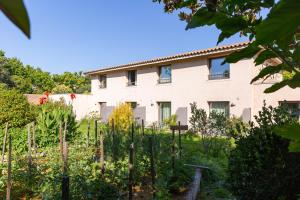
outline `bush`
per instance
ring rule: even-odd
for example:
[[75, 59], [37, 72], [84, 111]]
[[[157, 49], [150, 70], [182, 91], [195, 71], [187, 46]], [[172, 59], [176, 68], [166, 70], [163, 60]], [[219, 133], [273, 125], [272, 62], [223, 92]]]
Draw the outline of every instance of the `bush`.
[[254, 199], [258, 200], [263, 199], [287, 199], [292, 200], [297, 198], [297, 191], [299, 194], [300, 182], [300, 175], [299, 171], [300, 167], [300, 153], [289, 153], [288, 149], [289, 141], [276, 135], [273, 130], [275, 127], [290, 123], [295, 123], [287, 111], [280, 107], [276, 108], [265, 106], [256, 118], [257, 126], [251, 125], [251, 128], [247, 137], [243, 137], [237, 141], [237, 147], [231, 152], [231, 156], [229, 162], [229, 181], [232, 192], [240, 199]]
[[[67, 123], [67, 131], [66, 140], [70, 140], [74, 137], [77, 132], [77, 123], [75, 120], [75, 116], [72, 110], [72, 106], [66, 105], [64, 101], [62, 100], [57, 102], [53, 102], [49, 101], [41, 106], [39, 114], [37, 118], [37, 127], [39, 132], [37, 135], [37, 141], [40, 146], [44, 147], [53, 144], [57, 144], [59, 140], [59, 130], [60, 124]], [[64, 125], [63, 128], [64, 130]]]
[[10, 127], [21, 127], [35, 120], [36, 114], [34, 107], [34, 106], [30, 105], [27, 100], [25, 96], [14, 89], [10, 90], [6, 89], [4, 85], [0, 86], [0, 127], [4, 128], [3, 127], [6, 122], [10, 123]]
[[175, 115], [172, 115], [167, 119], [164, 120], [164, 124], [169, 127], [170, 126], [178, 124], [177, 123], [177, 115], [173, 114]]
[[248, 123], [243, 122], [241, 118], [232, 117], [228, 122], [226, 130], [226, 133], [228, 137], [233, 138], [236, 140], [240, 140], [239, 139], [246, 136], [250, 128]]
[[58, 85], [56, 86], [52, 89], [52, 93], [56, 94], [60, 94], [71, 93], [73, 92], [71, 88], [63, 84], [62, 85]]
[[131, 125], [133, 122], [133, 112], [131, 107], [130, 104], [126, 103], [121, 103], [115, 108], [114, 109], [109, 117], [109, 124], [112, 125], [112, 121], [114, 120], [115, 128], [119, 130], [128, 131], [131, 126]]

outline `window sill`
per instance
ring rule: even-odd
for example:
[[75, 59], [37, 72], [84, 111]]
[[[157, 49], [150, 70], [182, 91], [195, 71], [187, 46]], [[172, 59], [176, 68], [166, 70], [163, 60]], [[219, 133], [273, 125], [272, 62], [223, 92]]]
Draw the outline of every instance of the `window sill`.
[[207, 79], [207, 82], [224, 82], [231, 81], [231, 78], [226, 78], [222, 79]]

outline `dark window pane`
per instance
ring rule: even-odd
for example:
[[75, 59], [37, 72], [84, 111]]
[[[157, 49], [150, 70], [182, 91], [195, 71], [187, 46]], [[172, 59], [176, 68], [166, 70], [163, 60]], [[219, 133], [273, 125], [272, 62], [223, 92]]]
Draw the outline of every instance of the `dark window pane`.
[[107, 84], [107, 79], [106, 75], [100, 75], [99, 78], [100, 85], [98, 86], [101, 88], [106, 88]]
[[135, 85], [136, 85], [136, 70], [130, 70], [132, 71], [128, 71], [128, 86]]

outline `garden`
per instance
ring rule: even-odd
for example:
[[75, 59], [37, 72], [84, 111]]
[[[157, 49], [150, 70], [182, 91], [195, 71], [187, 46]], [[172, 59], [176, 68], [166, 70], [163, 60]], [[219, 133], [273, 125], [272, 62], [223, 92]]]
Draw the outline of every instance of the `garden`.
[[[7, 90], [3, 86], [0, 90], [0, 101], [1, 105], [0, 112], [1, 131], [0, 136], [2, 154], [1, 158], [0, 197], [8, 199], [185, 199], [187, 194], [191, 190], [196, 168], [200, 166], [202, 174], [200, 190], [197, 199], [296, 199], [299, 193], [300, 177], [300, 160], [299, 153], [289, 153], [289, 141], [276, 135], [273, 130], [275, 126], [299, 122], [292, 118], [284, 107], [273, 108], [265, 105], [262, 110], [256, 118], [256, 123], [245, 123], [239, 118], [228, 119], [221, 113], [207, 113], [195, 103], [191, 103], [192, 116], [189, 120], [190, 124], [189, 130], [185, 131], [174, 128], [179, 126], [175, 115], [166, 121], [164, 127], [157, 124], [146, 125], [143, 121], [137, 121], [133, 119], [133, 112], [129, 104], [123, 103], [114, 109], [107, 124], [100, 121], [99, 116], [95, 115], [80, 121], [76, 121], [71, 105], [66, 105], [63, 101], [55, 102], [48, 100], [46, 93], [39, 106], [30, 106], [24, 96], [15, 90]], [[77, 97], [71, 94], [72, 99]]]

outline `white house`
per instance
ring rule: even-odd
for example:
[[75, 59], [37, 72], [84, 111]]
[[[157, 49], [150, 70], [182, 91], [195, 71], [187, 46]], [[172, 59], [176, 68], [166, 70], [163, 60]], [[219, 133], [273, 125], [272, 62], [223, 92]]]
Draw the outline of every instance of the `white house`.
[[248, 43], [238, 43], [240, 44], [227, 45], [170, 56], [105, 68], [101, 68], [93, 71], [86, 72], [85, 74], [91, 77], [92, 81], [91, 95], [85, 104], [91, 104], [94, 110], [98, 110], [104, 122], [112, 110], [118, 103], [123, 102], [131, 103], [137, 119], [144, 119], [146, 123], [161, 122], [173, 114], [177, 114], [177, 119], [183, 124], [188, 124], [189, 117], [191, 116], [190, 103], [196, 102], [198, 106], [208, 111], [215, 110], [222, 112], [229, 116], [236, 116], [241, 118], [246, 121], [252, 120], [261, 108], [265, 99], [268, 105], [276, 106], [285, 100], [294, 114], [299, 114], [300, 104], [300, 89], [293, 89], [286, 87], [272, 94], [266, 94], [262, 92], [268, 87], [282, 79], [280, 74], [267, 79], [263, 82], [258, 82], [250, 84], [251, 79], [256, 75], [264, 65], [255, 67], [254, 63], [254, 59], [246, 59], [234, 64], [221, 64], [225, 56], [232, 52], [246, 47]]

